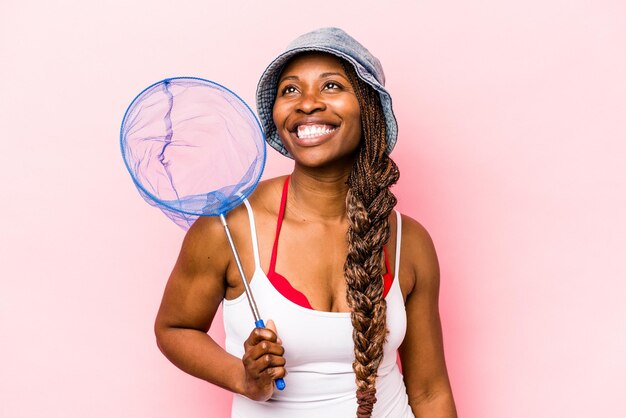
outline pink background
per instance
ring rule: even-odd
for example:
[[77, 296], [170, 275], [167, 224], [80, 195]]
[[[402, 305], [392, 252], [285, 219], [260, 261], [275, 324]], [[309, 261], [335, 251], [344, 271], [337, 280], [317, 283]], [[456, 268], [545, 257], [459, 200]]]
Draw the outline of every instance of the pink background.
[[[303, 3], [288, 1], [46, 1], [1, 0], [0, 5], [0, 169], [2, 205], [0, 209], [0, 417], [225, 417], [229, 412], [230, 394], [180, 372], [158, 352], [151, 328], [163, 288], [178, 251], [184, 232], [139, 197], [123, 165], [118, 147], [118, 130], [125, 107], [144, 86], [168, 76], [191, 75], [209, 78], [231, 87], [253, 106], [257, 78], [268, 63], [294, 36], [319, 26], [340, 25], [370, 48], [383, 61], [400, 128], [399, 144], [393, 154], [403, 173], [396, 192], [401, 210], [421, 221], [430, 230], [439, 252], [442, 269], [441, 308], [449, 370], [461, 417], [471, 418], [586, 417], [625, 417], [623, 399], [626, 370], [626, 185], [626, 3], [620, 0], [434, 1], [358, 1]], [[288, 172], [290, 163], [271, 151], [266, 176]], [[223, 338], [220, 316], [211, 332], [218, 340]]]

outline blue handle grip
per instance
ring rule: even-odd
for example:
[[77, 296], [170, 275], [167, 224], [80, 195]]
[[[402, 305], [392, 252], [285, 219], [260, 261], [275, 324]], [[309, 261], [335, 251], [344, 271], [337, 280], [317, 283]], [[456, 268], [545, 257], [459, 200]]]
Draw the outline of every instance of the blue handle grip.
[[[286, 385], [283, 378], [279, 378], [275, 380], [276, 389], [281, 390], [285, 389]], [[254, 323], [257, 328], [265, 328], [264, 320], [260, 319]]]

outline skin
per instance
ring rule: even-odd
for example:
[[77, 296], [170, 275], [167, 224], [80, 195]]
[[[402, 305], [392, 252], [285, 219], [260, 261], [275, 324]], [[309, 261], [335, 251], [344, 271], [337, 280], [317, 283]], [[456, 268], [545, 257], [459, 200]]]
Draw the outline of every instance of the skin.
[[[346, 184], [361, 138], [360, 111], [358, 101], [341, 65], [336, 58], [323, 54], [303, 54], [291, 59], [280, 77], [273, 115], [280, 137], [294, 159], [276, 269], [290, 279], [291, 285], [306, 295], [314, 309], [335, 312], [349, 312], [343, 268], [347, 252]], [[254, 329], [244, 344], [245, 352], [242, 360], [230, 355], [206, 334], [222, 299], [234, 299], [243, 293], [244, 289], [221, 224], [215, 217], [201, 217], [190, 229], [185, 237], [179, 257], [170, 276], [156, 320], [155, 331], [160, 349], [173, 363], [186, 372], [236, 393], [261, 401], [269, 399], [274, 391], [274, 379], [286, 376], [282, 343], [272, 321], [268, 320], [266, 329]], [[435, 250], [427, 231], [416, 221], [403, 215], [402, 240], [399, 280], [407, 312], [407, 333], [400, 350], [404, 377], [411, 407], [416, 417], [447, 418], [457, 417], [446, 369], [438, 308], [439, 270]], [[254, 210], [262, 269], [268, 272], [284, 177], [261, 182], [249, 199]], [[228, 213], [228, 220], [247, 278], [253, 277], [254, 264], [247, 212], [243, 205]], [[331, 132], [312, 138], [297, 138], [298, 125], [324, 125]], [[395, 259], [396, 223], [394, 214], [390, 219], [391, 238], [387, 246], [390, 261]]]

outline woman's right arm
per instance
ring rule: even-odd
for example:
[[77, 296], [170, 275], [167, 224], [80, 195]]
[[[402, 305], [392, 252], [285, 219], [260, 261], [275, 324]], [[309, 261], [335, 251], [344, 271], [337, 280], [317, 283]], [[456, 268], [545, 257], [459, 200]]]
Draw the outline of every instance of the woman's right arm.
[[230, 248], [221, 224], [217, 218], [200, 218], [189, 230], [183, 242], [180, 254], [168, 281], [155, 323], [155, 332], [159, 348], [168, 359], [183, 371], [233, 392], [258, 400], [267, 400], [273, 392], [273, 380], [285, 375], [283, 352], [276, 335], [271, 329], [254, 329], [245, 343], [244, 361], [228, 353], [207, 334], [216, 312], [224, 297], [227, 284], [226, 278], [231, 264]]

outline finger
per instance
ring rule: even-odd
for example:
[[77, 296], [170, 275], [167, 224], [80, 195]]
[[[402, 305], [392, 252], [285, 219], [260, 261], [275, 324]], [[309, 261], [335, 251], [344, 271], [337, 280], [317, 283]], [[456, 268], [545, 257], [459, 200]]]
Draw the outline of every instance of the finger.
[[277, 373], [282, 373], [282, 371], [275, 369], [284, 369], [286, 362], [284, 357], [270, 354], [266, 354], [251, 363], [249, 370], [255, 372], [259, 374], [266, 374], [270, 375], [275, 378], [280, 376], [274, 375]]
[[264, 340], [257, 344], [245, 347], [244, 358], [253, 361], [260, 359], [263, 355], [272, 355], [282, 357], [284, 354], [284, 348], [280, 344], [274, 343]]
[[286, 377], [287, 373], [286, 369], [283, 365], [279, 367], [274, 367], [268, 368], [264, 371], [272, 381], [278, 380], [277, 379]]
[[247, 373], [252, 376], [256, 376], [260, 377], [269, 375], [273, 376], [284, 372], [280, 370], [272, 370], [276, 368], [284, 368], [286, 362], [284, 357], [270, 354], [265, 354], [258, 358], [254, 359], [245, 355], [242, 359]]
[[276, 326], [273, 320], [269, 319], [266, 323], [266, 328], [271, 330], [276, 334], [277, 338], [277, 342], [278, 344], [282, 344], [282, 341], [279, 336], [278, 338], [278, 333], [276, 327]]
[[262, 371], [258, 374], [256, 373], [251, 376], [259, 387], [269, 388], [273, 391], [275, 388], [276, 380], [284, 378], [287, 374], [286, 368], [280, 366], [278, 367], [273, 367], [267, 368]]
[[253, 346], [258, 344], [262, 341], [266, 341], [275, 342], [277, 341], [277, 337], [274, 331], [270, 329], [266, 328], [254, 328], [251, 332], [247, 340], [245, 341], [244, 346]]

